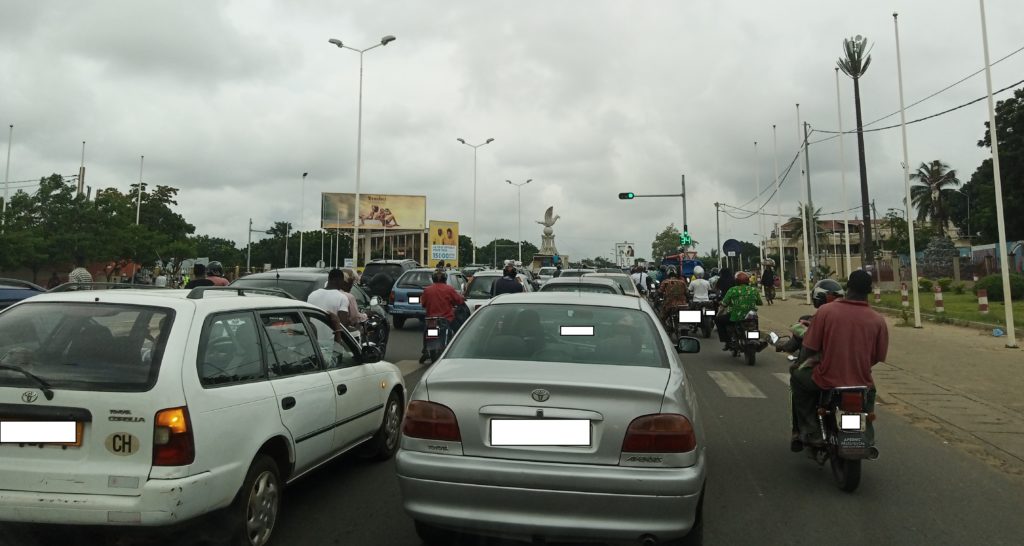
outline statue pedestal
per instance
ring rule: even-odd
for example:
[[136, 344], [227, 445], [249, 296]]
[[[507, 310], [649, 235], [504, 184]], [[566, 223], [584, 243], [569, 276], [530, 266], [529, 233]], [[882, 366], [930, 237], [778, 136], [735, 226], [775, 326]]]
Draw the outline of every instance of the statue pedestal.
[[557, 255], [560, 260], [556, 263], [554, 260], [555, 254], [539, 253], [534, 255], [533, 260], [530, 265], [530, 269], [535, 272], [539, 270], [542, 267], [552, 267], [560, 265], [564, 268], [568, 268], [568, 256], [564, 255]]

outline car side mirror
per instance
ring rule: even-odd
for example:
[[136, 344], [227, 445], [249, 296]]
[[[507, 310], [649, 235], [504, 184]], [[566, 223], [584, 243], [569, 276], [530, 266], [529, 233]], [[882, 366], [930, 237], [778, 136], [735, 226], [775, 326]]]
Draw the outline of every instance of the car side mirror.
[[360, 355], [359, 362], [362, 364], [369, 364], [379, 362], [383, 359], [383, 354], [380, 348], [375, 343], [366, 343], [362, 345]]
[[768, 335], [771, 345], [775, 345], [779, 341], [780, 337], [778, 334], [773, 331], [768, 333]]
[[372, 296], [370, 299], [370, 306], [379, 306], [381, 302], [380, 298], [377, 296]]
[[700, 344], [699, 340], [693, 337], [681, 337], [678, 342], [676, 349], [678, 353], [694, 354], [700, 352]]

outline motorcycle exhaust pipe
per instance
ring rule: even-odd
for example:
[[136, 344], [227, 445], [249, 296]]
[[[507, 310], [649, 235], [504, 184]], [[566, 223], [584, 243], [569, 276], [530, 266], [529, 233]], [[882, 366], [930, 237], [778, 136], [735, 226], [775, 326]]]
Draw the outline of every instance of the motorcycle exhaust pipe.
[[872, 446], [868, 448], [868, 460], [874, 460], [878, 459], [879, 455], [879, 451], [876, 446]]

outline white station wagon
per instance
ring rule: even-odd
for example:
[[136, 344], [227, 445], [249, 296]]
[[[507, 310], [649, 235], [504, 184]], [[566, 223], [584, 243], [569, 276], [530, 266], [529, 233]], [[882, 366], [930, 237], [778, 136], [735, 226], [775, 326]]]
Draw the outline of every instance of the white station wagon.
[[41, 295], [0, 312], [0, 521], [98, 525], [157, 526], [185, 521], [212, 512], [219, 529], [230, 529], [232, 542], [257, 546], [268, 542], [280, 507], [282, 486], [355, 447], [372, 458], [389, 459], [397, 449], [406, 393], [401, 373], [372, 347], [360, 348], [344, 330], [337, 337], [324, 311], [304, 302], [223, 288], [191, 290], [85, 290]]

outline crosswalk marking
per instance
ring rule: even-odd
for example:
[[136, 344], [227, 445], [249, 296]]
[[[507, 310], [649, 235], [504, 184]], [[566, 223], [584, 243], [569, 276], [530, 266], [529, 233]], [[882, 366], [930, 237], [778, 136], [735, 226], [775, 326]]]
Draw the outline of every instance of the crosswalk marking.
[[771, 375], [773, 375], [785, 384], [788, 385], [790, 384], [790, 374], [788, 373], [774, 373]]
[[767, 398], [756, 386], [739, 373], [735, 372], [707, 371], [708, 375], [715, 381], [722, 390], [726, 396], [737, 398]]

